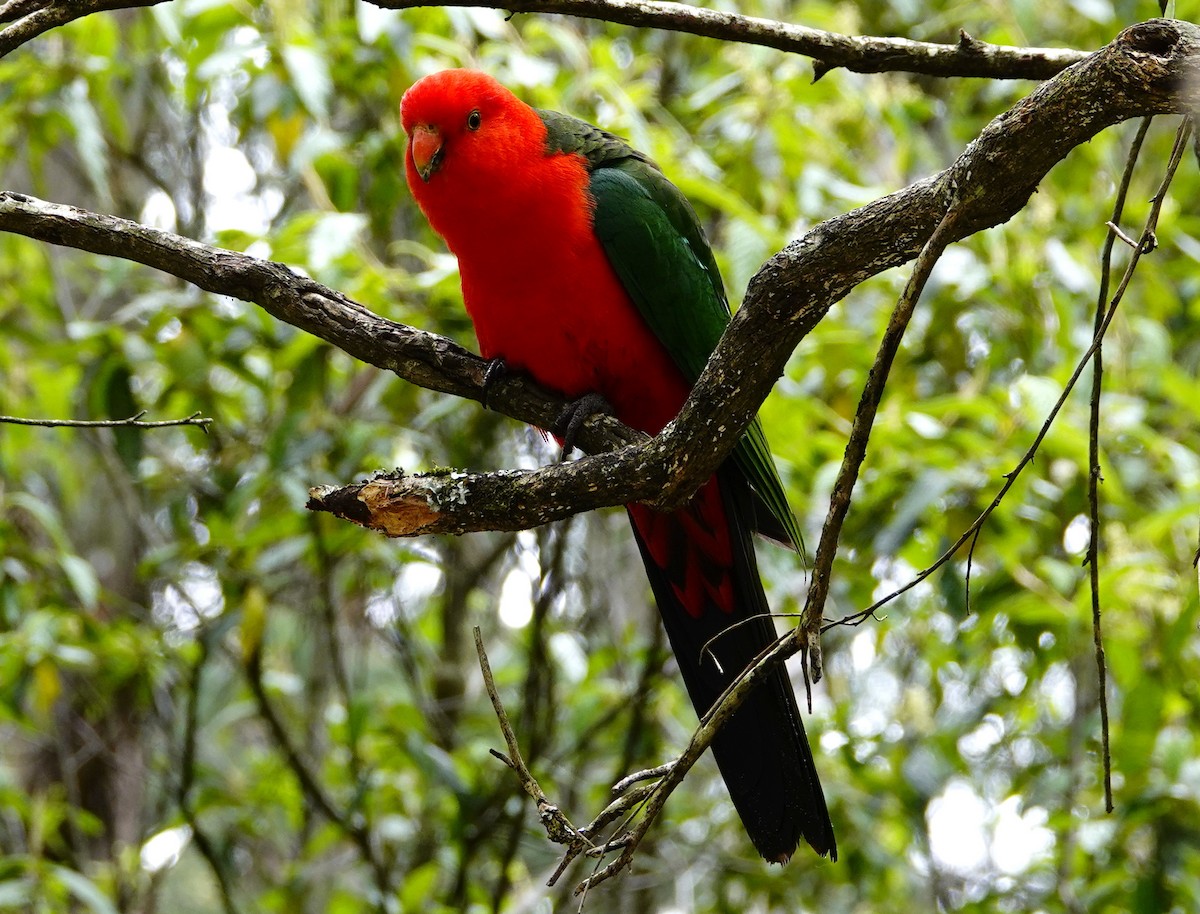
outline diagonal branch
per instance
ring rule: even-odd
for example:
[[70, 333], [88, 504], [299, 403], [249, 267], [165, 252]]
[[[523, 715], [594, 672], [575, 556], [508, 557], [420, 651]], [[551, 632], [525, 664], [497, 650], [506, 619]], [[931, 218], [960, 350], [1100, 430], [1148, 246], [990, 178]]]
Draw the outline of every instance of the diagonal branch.
[[861, 73], [905, 72], [944, 77], [983, 77], [997, 79], [1047, 79], [1085, 58], [1088, 53], [1071, 49], [1014, 47], [986, 44], [962, 32], [956, 44], [941, 44], [897, 38], [851, 36], [783, 22], [660, 0], [449, 0], [367, 0], [374, 5], [391, 9], [437, 6], [485, 7], [517, 13], [544, 13], [574, 16], [637, 27], [678, 31], [725, 41], [759, 45], [814, 58], [814, 80], [837, 67]]
[[[360, 360], [392, 372], [413, 383], [431, 390], [482, 401], [486, 362], [446, 338], [385, 319], [344, 295], [298, 274], [285, 265], [218, 248], [125, 219], [44, 201], [24, 194], [0, 191], [0, 229], [59, 245], [115, 257], [154, 267], [211, 293], [253, 302], [275, 317], [328, 342]], [[488, 388], [488, 403], [508, 415], [534, 425], [550, 427], [566, 404], [565, 399], [514, 375], [499, 380]], [[581, 444], [592, 450], [609, 449], [644, 438], [608, 416], [591, 418], [581, 433]]]
[[[1050, 169], [1076, 147], [1117, 122], [1151, 113], [1188, 113], [1195, 108], [1200, 77], [1200, 26], [1169, 20], [1151, 20], [1124, 30], [1112, 43], [1050, 81], [991, 122], [950, 167], [936, 175], [844, 215], [823, 222], [769, 260], [752, 279], [745, 298], [678, 419], [657, 440], [669, 446], [673, 434], [685, 434], [698, 452], [688, 468], [671, 468], [672, 486], [694, 489], [712, 473], [733, 444], [723, 442], [718, 429], [745, 429], [799, 341], [860, 281], [915, 258], [954, 199], [958, 214], [947, 244], [1002, 223], [1020, 211]], [[677, 492], [667, 489], [658, 502], [676, 505]], [[716, 415], [712, 403], [724, 404]]]
[[813, 562], [813, 569], [800, 626], [805, 647], [804, 670], [806, 683], [821, 680], [823, 667], [819, 634], [841, 531], [849, 509], [853, 490], [866, 457], [866, 450], [875, 418], [894, 359], [919, 299], [936, 264], [948, 245], [958, 217], [957, 201], [953, 201], [918, 256], [914, 268], [892, 314], [867, 379], [854, 419], [841, 466], [832, 491], [829, 508]]

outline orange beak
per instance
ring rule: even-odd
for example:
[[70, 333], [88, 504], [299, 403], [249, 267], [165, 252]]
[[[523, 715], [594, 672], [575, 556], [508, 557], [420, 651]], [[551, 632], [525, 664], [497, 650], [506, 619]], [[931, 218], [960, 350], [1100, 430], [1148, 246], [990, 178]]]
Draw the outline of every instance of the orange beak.
[[432, 125], [420, 124], [415, 127], [411, 136], [409, 146], [413, 164], [422, 181], [428, 182], [441, 165], [444, 154], [444, 146], [442, 136], [438, 129]]

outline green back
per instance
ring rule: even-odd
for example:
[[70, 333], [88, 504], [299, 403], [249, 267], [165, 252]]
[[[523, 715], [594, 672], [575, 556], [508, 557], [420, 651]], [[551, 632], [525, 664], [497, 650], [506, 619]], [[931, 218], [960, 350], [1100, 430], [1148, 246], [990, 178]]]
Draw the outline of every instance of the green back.
[[[692, 205], [651, 160], [614, 135], [572, 117], [555, 112], [538, 111], [548, 129], [548, 152], [580, 153], [588, 163], [591, 193], [595, 201], [594, 228], [612, 265], [645, 320], [690, 383], [696, 382], [732, 315], [715, 260]], [[756, 417], [733, 451], [733, 458], [776, 523], [760, 517], [759, 531], [800, 548], [802, 541], [798, 523], [784, 494], [760, 421]]]

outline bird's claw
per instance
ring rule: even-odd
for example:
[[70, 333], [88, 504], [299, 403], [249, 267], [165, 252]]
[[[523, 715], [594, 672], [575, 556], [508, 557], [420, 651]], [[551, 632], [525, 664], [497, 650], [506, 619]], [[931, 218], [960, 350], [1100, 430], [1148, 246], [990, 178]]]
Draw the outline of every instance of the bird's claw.
[[575, 448], [575, 442], [585, 422], [591, 417], [598, 414], [613, 415], [613, 407], [602, 395], [595, 393], [588, 393], [569, 403], [560, 414], [555, 423], [554, 432], [560, 439], [562, 447], [560, 460], [565, 460]]
[[489, 399], [494, 386], [506, 378], [510, 373], [507, 363], [502, 357], [496, 357], [489, 360], [483, 378], [481, 403], [484, 408], [490, 408]]

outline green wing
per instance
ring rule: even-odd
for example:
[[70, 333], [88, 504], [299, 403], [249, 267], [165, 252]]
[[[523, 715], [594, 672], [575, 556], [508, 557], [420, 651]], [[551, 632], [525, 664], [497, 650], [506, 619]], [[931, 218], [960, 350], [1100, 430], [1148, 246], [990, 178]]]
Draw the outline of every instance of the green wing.
[[[632, 149], [620, 138], [566, 115], [539, 111], [548, 129], [548, 152], [580, 153], [588, 162], [591, 176], [590, 190], [595, 202], [594, 227], [607, 256], [638, 309], [690, 383], [696, 381], [730, 319], [730, 310], [716, 262], [691, 204], [648, 157]], [[771, 517], [759, 517], [760, 532], [801, 549], [800, 527], [787, 501], [760, 422], [756, 416], [731, 454]]]

